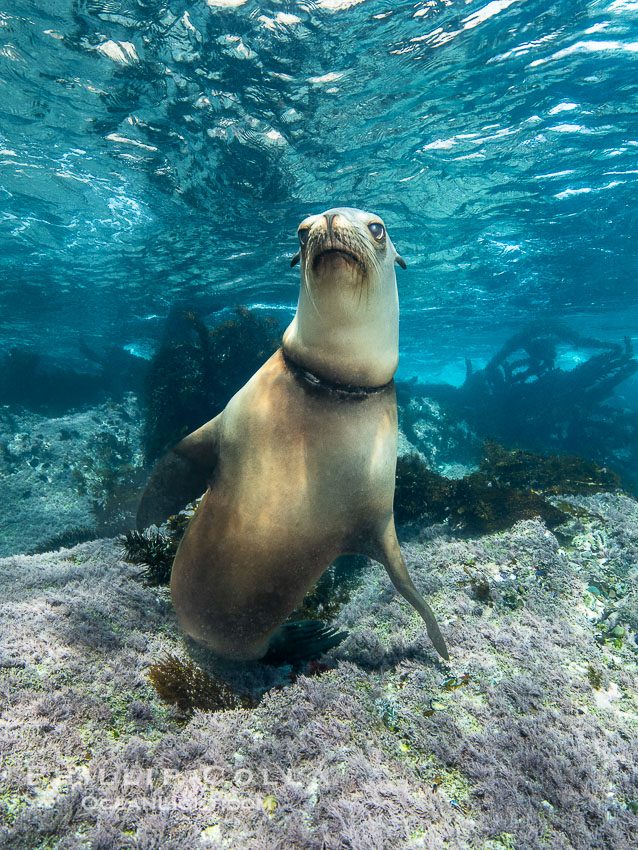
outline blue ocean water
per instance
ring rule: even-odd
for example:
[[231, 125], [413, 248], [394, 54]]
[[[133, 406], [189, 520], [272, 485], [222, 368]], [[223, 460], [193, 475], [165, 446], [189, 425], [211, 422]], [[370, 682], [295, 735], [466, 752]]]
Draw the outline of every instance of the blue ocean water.
[[[470, 359], [474, 370], [482, 368], [507, 340], [531, 323], [563, 322], [570, 330], [611, 344], [638, 338], [636, 270], [638, 144], [638, 4], [633, 0], [485, 0], [249, 2], [242, 0], [60, 0], [56, 3], [11, 0], [0, 14], [0, 164], [1, 221], [0, 354], [16, 348], [37, 353], [53, 366], [89, 372], [96, 366], [86, 352], [106, 359], [114, 349], [132, 357], [151, 358], [172, 304], [181, 302], [213, 324], [237, 303], [276, 314], [285, 324], [296, 306], [298, 271], [288, 267], [296, 248], [296, 226], [305, 214], [346, 204], [380, 213], [408, 267], [398, 275], [401, 306], [401, 378], [461, 385]], [[617, 383], [611, 402], [635, 408], [635, 377]], [[566, 341], [560, 355], [567, 366], [583, 356]]]

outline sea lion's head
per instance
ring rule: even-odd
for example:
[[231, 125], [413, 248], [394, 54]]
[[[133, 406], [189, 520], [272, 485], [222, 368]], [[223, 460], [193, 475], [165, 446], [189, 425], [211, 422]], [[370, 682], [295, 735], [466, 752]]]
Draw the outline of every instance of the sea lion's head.
[[365, 386], [379, 386], [388, 382], [393, 376], [398, 364], [398, 299], [394, 267], [396, 263], [405, 269], [405, 264], [393, 245], [379, 216], [353, 208], [336, 208], [303, 219], [298, 229], [300, 248], [290, 265], [301, 264], [301, 286], [297, 312], [283, 339], [283, 346], [288, 356], [300, 365], [321, 377], [341, 383]]

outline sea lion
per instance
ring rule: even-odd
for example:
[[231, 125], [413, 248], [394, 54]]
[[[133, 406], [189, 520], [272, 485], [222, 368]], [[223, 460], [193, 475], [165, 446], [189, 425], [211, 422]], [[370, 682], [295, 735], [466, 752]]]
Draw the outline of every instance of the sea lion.
[[434, 615], [410, 579], [397, 541], [393, 513], [397, 443], [397, 408], [393, 377], [398, 364], [398, 299], [394, 263], [405, 267], [378, 216], [352, 208], [336, 208], [304, 219], [298, 229], [300, 249], [290, 265], [301, 264], [301, 286], [296, 314], [279, 349], [231, 399], [223, 412], [181, 441], [155, 466], [139, 507], [138, 527], [159, 522], [207, 489], [175, 556], [170, 584], [174, 608], [185, 631], [219, 656], [240, 661], [263, 658], [273, 636], [328, 566], [342, 553], [362, 553], [383, 564], [396, 588], [418, 611], [440, 656], [449, 656]]

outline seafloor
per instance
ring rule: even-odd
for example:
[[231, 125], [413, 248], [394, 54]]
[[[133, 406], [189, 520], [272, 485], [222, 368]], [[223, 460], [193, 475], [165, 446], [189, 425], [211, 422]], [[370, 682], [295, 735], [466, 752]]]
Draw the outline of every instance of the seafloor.
[[[120, 404], [108, 404], [55, 418], [5, 410], [0, 468], [5, 552], [28, 551], [108, 531], [109, 536], [45, 554], [16, 555], [0, 560], [0, 847], [19, 850], [255, 848], [373, 849], [378, 848], [548, 848], [581, 850], [638, 847], [638, 503], [624, 492], [558, 499], [572, 517], [553, 534], [538, 520], [521, 521], [509, 530], [477, 538], [456, 537], [442, 525], [404, 536], [404, 554], [416, 583], [434, 607], [451, 650], [451, 665], [439, 663], [417, 614], [394, 591], [383, 569], [372, 563], [362, 570], [334, 621], [350, 635], [306, 675], [258, 664], [222, 668], [183, 640], [165, 588], [148, 587], [140, 569], [124, 562], [115, 527], [129, 528], [141, 482], [140, 415], [133, 395]], [[259, 699], [256, 708], [185, 715], [160, 700], [147, 673], [167, 652], [197, 661]], [[400, 452], [412, 449], [402, 437]]]
[[148, 668], [167, 651], [185, 658], [187, 651], [164, 589], [146, 587], [137, 568], [123, 563], [117, 539], [102, 539], [48, 554], [13, 556], [1, 561], [0, 737], [2, 776], [0, 845], [4, 848], [162, 848], [166, 850], [205, 848], [483, 848], [615, 848], [638, 847], [638, 704], [637, 645], [638, 504], [625, 494], [607, 494], [571, 499], [578, 509], [559, 540], [537, 520], [521, 521], [508, 531], [465, 541], [441, 533], [403, 547], [414, 580], [435, 608], [453, 656], [449, 667], [438, 663], [417, 614], [394, 591], [382, 568], [371, 564], [336, 619], [351, 635], [328, 655], [334, 668], [309, 678], [257, 665], [233, 673], [235, 681], [266, 691], [256, 708], [213, 713], [197, 711], [188, 719], [161, 701], [148, 680]]

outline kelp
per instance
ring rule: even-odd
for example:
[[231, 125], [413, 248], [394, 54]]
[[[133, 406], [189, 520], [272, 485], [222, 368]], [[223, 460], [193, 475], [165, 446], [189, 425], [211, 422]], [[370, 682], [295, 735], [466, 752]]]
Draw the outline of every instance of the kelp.
[[240, 388], [277, 348], [280, 342], [280, 330], [274, 317], [262, 317], [244, 307], [237, 307], [231, 317], [210, 330], [198, 314], [177, 305], [169, 314], [162, 342], [152, 359], [146, 380], [143, 443], [146, 461], [153, 461], [185, 436], [221, 411], [235, 392]]
[[156, 586], [167, 584], [170, 580], [172, 566], [178, 543], [162, 532], [150, 528], [142, 531], [131, 530], [121, 537], [122, 547], [122, 559], [133, 564], [144, 566], [143, 575], [149, 585]]
[[616, 474], [591, 462], [572, 456], [561, 457], [537, 455], [521, 451], [509, 451], [489, 440], [485, 446], [485, 455], [479, 470], [460, 479], [449, 479], [429, 469], [417, 453], [402, 457], [397, 462], [395, 498], [395, 518], [398, 524], [447, 522], [451, 526], [472, 534], [482, 534], [508, 528], [516, 521], [540, 516], [550, 528], [555, 528], [568, 518], [568, 513], [550, 503], [544, 496], [559, 493], [587, 493], [614, 490], [620, 486], [620, 479]]
[[347, 603], [353, 591], [363, 581], [363, 570], [369, 561], [365, 556], [346, 554], [336, 559], [306, 594], [302, 603], [291, 616], [291, 620], [320, 620], [324, 622], [332, 621], [343, 605]]
[[[546, 325], [533, 324], [511, 337], [482, 370], [474, 371], [470, 360], [466, 361], [466, 379], [459, 391], [463, 404], [474, 408], [475, 419], [482, 420], [485, 425], [498, 423], [500, 432], [518, 435], [539, 427], [545, 428], [559, 422], [575, 422], [587, 411], [591, 411], [612, 393], [615, 387], [638, 370], [638, 361], [634, 357], [631, 342], [627, 337], [622, 344], [604, 342], [583, 336], [558, 323]], [[563, 368], [561, 354], [566, 348], [573, 354], [575, 364], [570, 368]]]
[[494, 441], [487, 440], [485, 444], [484, 456], [480, 469], [481, 473], [492, 480], [520, 489], [527, 488], [547, 494], [586, 494], [617, 489], [621, 488], [621, 479], [616, 473], [591, 461], [572, 455], [542, 455], [520, 450], [508, 450]]

